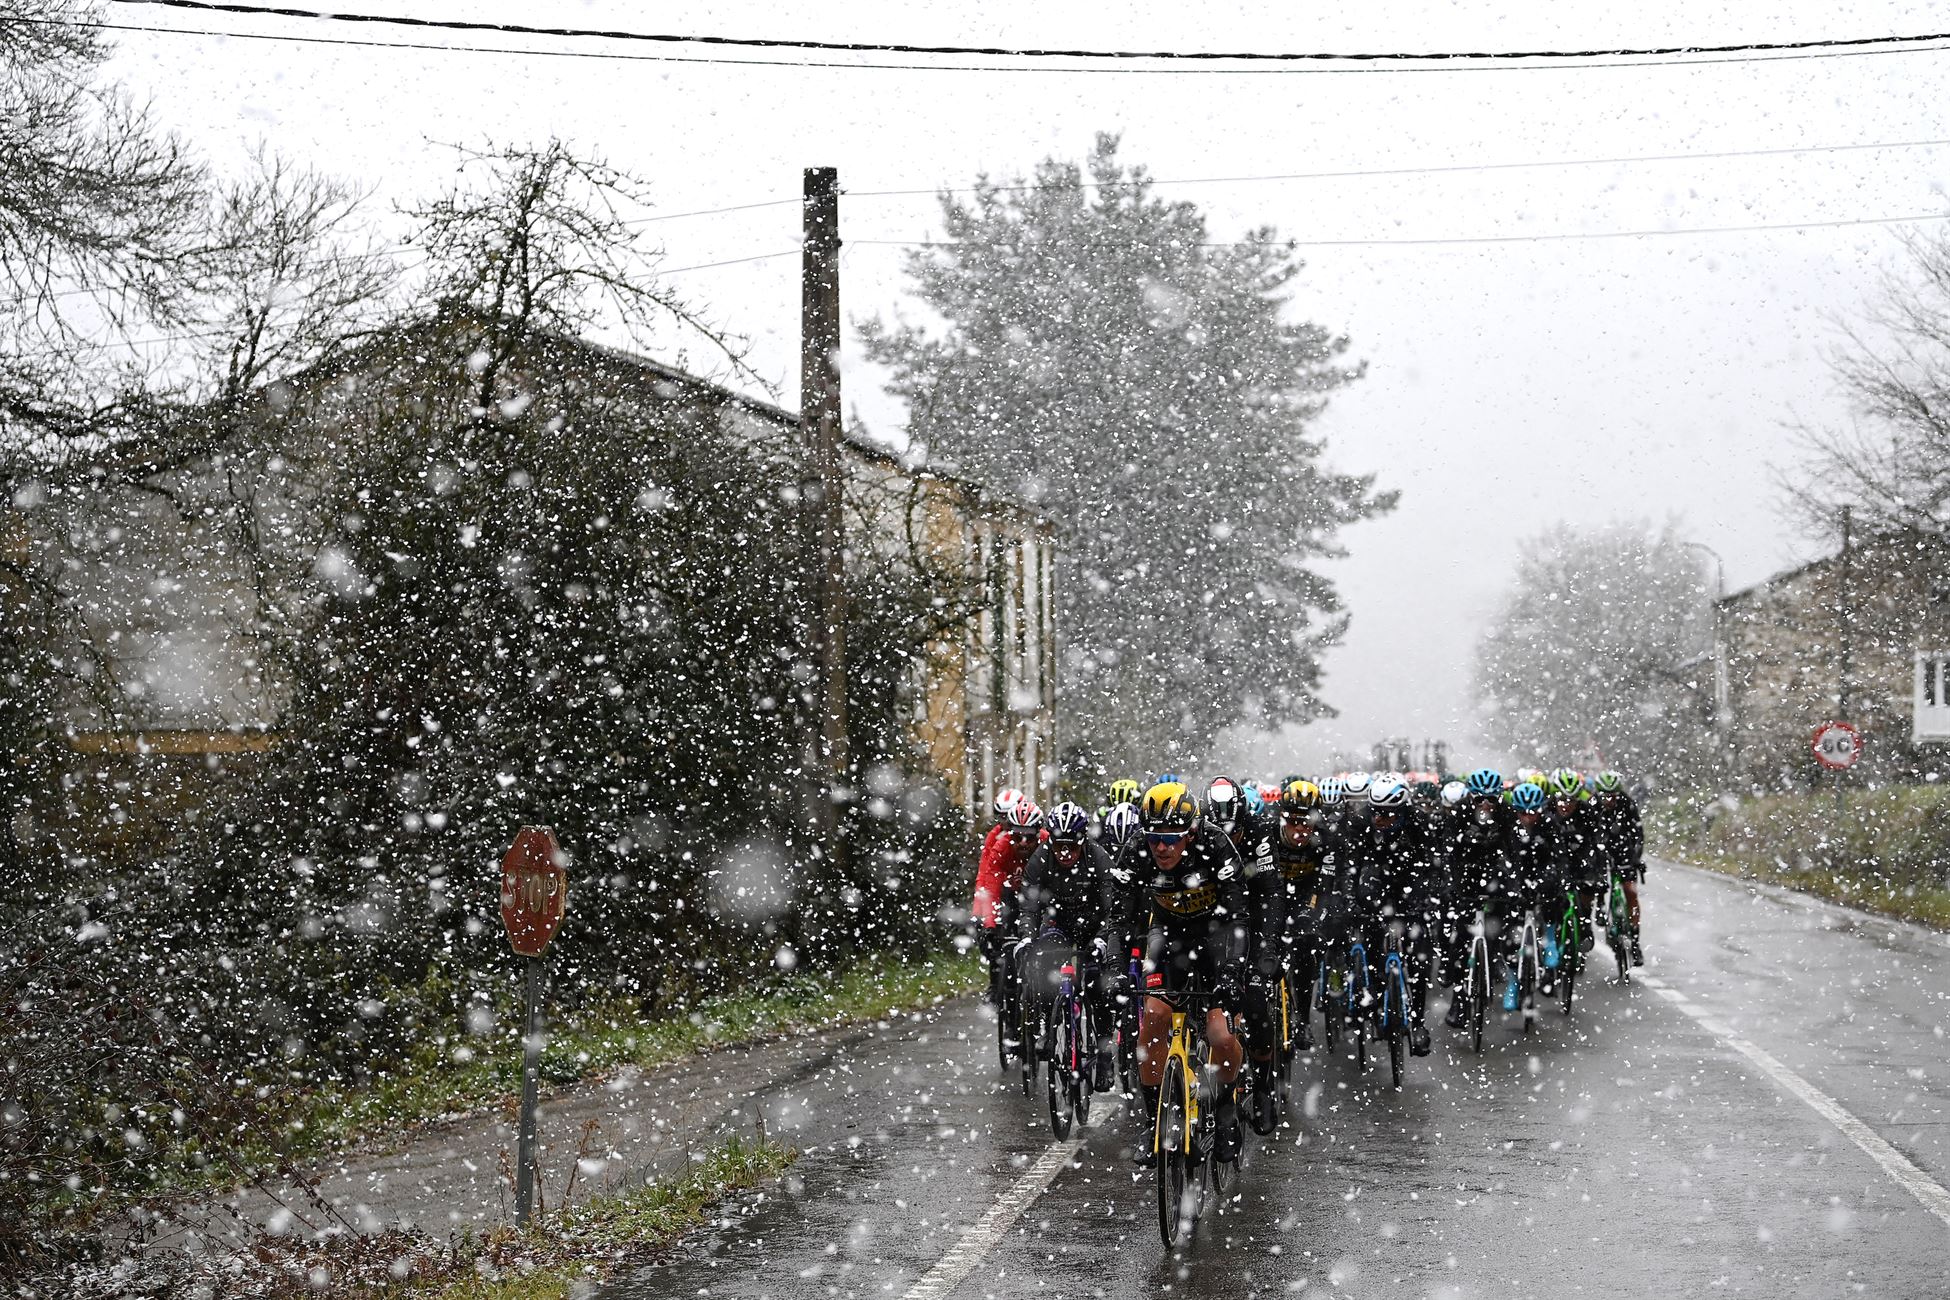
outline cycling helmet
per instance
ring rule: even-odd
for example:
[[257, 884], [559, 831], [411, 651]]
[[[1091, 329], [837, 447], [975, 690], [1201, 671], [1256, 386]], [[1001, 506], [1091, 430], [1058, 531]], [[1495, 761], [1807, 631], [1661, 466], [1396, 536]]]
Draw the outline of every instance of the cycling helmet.
[[1410, 801], [1410, 793], [1408, 787], [1398, 779], [1388, 778], [1370, 784], [1367, 793], [1368, 802], [1372, 808], [1398, 810], [1407, 808]]
[[1103, 823], [1103, 839], [1115, 849], [1120, 849], [1139, 834], [1140, 824], [1138, 808], [1135, 802], [1127, 801], [1114, 805], [1105, 816]]
[[1108, 793], [1108, 804], [1113, 805], [1124, 803], [1135, 803], [1142, 797], [1142, 790], [1137, 781], [1130, 778], [1120, 778], [1111, 783]]
[[1044, 815], [1037, 805], [1026, 797], [1020, 797], [1009, 809], [1007, 817], [1011, 831], [1040, 831], [1044, 825]]
[[1240, 826], [1246, 811], [1244, 795], [1239, 785], [1227, 776], [1218, 776], [1206, 786], [1205, 818], [1229, 834]]
[[1608, 769], [1597, 774], [1593, 780], [1593, 786], [1599, 794], [1620, 793], [1623, 789], [1621, 776], [1617, 771]]
[[1064, 801], [1054, 807], [1048, 817], [1049, 838], [1052, 842], [1079, 843], [1087, 836], [1090, 820], [1088, 812], [1075, 802]]
[[1484, 767], [1471, 772], [1464, 783], [1469, 794], [1481, 797], [1498, 797], [1503, 791], [1503, 778], [1495, 768]]
[[1469, 795], [1469, 788], [1462, 781], [1452, 780], [1441, 786], [1440, 799], [1443, 807], [1452, 809], [1458, 807]]
[[1546, 798], [1543, 786], [1527, 781], [1517, 785], [1512, 792], [1512, 803], [1519, 812], [1541, 812], [1545, 806]]
[[1025, 800], [1022, 791], [1012, 788], [1004, 788], [995, 797], [993, 808], [996, 820], [1001, 824], [1009, 821], [1011, 808]]
[[1257, 817], [1263, 814], [1266, 806], [1266, 800], [1258, 784], [1254, 782], [1247, 782], [1243, 788], [1245, 804], [1249, 815]]
[[1299, 778], [1293, 778], [1281, 792], [1279, 803], [1282, 811], [1304, 811], [1316, 808], [1323, 802], [1322, 788], [1312, 782]]
[[1549, 789], [1552, 794], [1561, 797], [1578, 797], [1583, 791], [1582, 779], [1575, 770], [1566, 767], [1554, 770], [1549, 777]]
[[1326, 807], [1338, 806], [1343, 802], [1346, 792], [1345, 782], [1340, 777], [1329, 777], [1319, 785], [1320, 803]]
[[1184, 779], [1181, 774], [1170, 772], [1159, 774], [1153, 786], [1160, 784], [1184, 784]]
[[1358, 800], [1366, 796], [1371, 786], [1373, 778], [1369, 772], [1356, 771], [1347, 774], [1343, 779], [1343, 784], [1346, 795], [1352, 799]]
[[1174, 781], [1156, 783], [1146, 792], [1139, 810], [1140, 824], [1145, 831], [1190, 831], [1196, 826], [1200, 813], [1197, 802], [1182, 783]]

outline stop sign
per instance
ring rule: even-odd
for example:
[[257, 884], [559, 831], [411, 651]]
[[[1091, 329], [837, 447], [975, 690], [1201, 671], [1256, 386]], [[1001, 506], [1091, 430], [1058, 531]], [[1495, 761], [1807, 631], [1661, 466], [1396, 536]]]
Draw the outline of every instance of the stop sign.
[[500, 910], [511, 946], [518, 955], [538, 957], [556, 933], [565, 915], [567, 890], [565, 860], [550, 827], [523, 826], [502, 863], [501, 876]]
[[1863, 741], [1859, 730], [1846, 722], [1832, 721], [1823, 724], [1814, 731], [1812, 745], [1815, 757], [1823, 766], [1833, 770], [1842, 770], [1852, 767], [1861, 756]]

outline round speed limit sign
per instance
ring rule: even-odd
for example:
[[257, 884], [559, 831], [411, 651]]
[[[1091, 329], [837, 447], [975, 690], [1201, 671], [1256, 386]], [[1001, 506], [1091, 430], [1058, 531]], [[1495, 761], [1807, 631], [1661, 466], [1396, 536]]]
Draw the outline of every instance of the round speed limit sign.
[[1842, 770], [1853, 767], [1862, 754], [1863, 738], [1857, 728], [1845, 722], [1831, 721], [1820, 726], [1813, 733], [1812, 746], [1815, 757], [1823, 766], [1832, 770]]

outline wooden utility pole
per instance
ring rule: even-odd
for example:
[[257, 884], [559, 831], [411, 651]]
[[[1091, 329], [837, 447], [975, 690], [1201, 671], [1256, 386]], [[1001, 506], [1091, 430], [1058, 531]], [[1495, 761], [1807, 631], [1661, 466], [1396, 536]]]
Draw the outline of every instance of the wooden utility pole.
[[821, 721], [815, 819], [830, 852], [836, 817], [832, 789], [847, 785], [846, 669], [841, 426], [838, 193], [836, 168], [807, 168], [804, 173], [801, 406], [808, 456], [800, 488], [812, 527], [817, 608], [814, 628]]
[[[1839, 558], [1838, 609], [1838, 692], [1837, 721], [1849, 722], [1850, 701], [1851, 649], [1852, 509], [1848, 504], [1841, 507], [1841, 545]], [[1836, 768], [1834, 775], [1835, 800], [1838, 836], [1843, 833], [1845, 813], [1842, 769]]]

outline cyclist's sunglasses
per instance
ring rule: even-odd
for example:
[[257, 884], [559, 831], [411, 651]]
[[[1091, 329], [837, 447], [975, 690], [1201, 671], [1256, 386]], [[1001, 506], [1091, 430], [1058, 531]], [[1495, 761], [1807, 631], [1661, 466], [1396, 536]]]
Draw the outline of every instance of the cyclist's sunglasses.
[[1189, 838], [1191, 831], [1159, 831], [1145, 833], [1146, 844], [1156, 847], [1169, 847], [1179, 845]]

